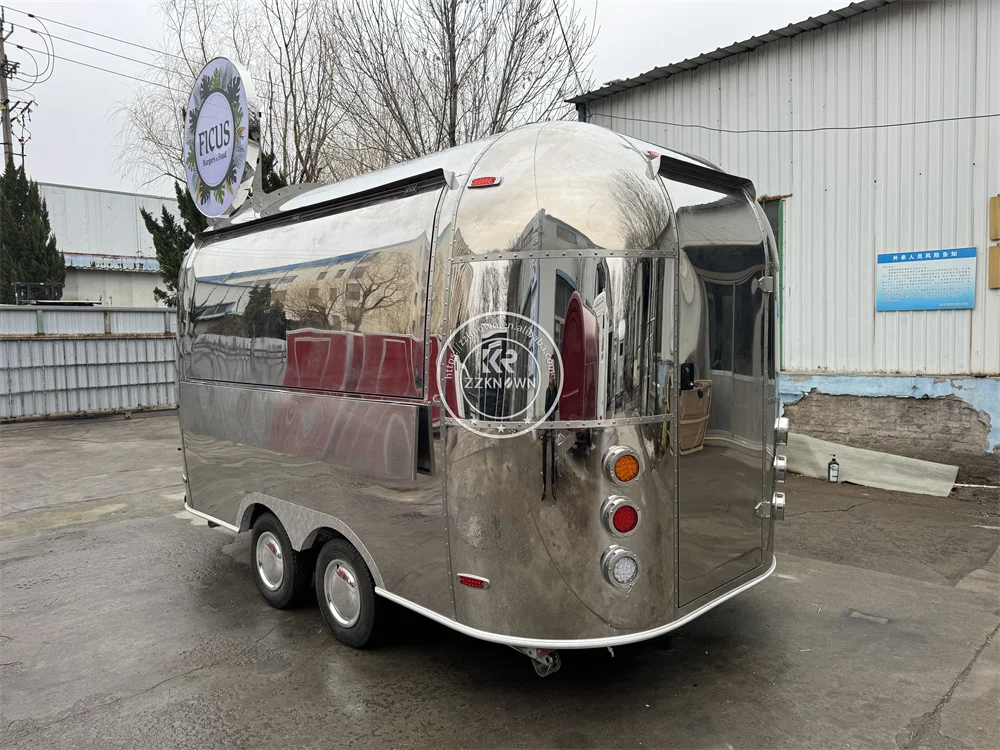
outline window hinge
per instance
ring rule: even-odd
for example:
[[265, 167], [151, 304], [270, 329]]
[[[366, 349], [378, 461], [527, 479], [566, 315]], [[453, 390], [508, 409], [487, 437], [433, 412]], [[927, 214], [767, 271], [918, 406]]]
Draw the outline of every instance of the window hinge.
[[765, 276], [757, 280], [757, 286], [763, 293], [774, 294], [774, 276]]

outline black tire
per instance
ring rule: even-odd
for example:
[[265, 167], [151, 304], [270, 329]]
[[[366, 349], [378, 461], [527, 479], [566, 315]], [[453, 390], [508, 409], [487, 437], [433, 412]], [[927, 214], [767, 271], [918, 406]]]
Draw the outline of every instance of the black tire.
[[[373, 578], [367, 565], [353, 545], [343, 538], [335, 538], [326, 542], [318, 555], [314, 577], [317, 601], [326, 624], [341, 643], [357, 649], [373, 647], [377, 639], [376, 624], [377, 600]], [[328, 596], [326, 579], [328, 567], [332, 576], [337, 575], [337, 561], [346, 563], [339, 578], [347, 583], [348, 588], [337, 582], [342, 606], [347, 605], [342, 613]], [[356, 602], [359, 606], [355, 618], [352, 607]]]
[[[255, 582], [262, 596], [268, 604], [278, 609], [286, 609], [300, 604], [311, 588], [311, 561], [306, 553], [300, 552], [294, 550], [282, 525], [274, 514], [266, 512], [257, 518], [253, 526], [251, 549], [251, 564]], [[276, 576], [271, 565], [271, 583], [265, 580], [268, 576], [263, 559], [258, 560], [258, 550], [266, 547], [269, 541], [276, 547], [281, 564], [280, 581]], [[262, 536], [266, 536], [263, 545], [259, 544]]]

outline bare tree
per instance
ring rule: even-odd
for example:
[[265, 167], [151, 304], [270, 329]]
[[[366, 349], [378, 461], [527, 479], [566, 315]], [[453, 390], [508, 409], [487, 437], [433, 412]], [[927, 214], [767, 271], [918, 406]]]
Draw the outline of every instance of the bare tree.
[[569, 1], [565, 0], [347, 0], [337, 8], [342, 70], [340, 102], [345, 115], [344, 135], [338, 140], [336, 155], [356, 170], [369, 170], [464, 143], [531, 121], [550, 119], [570, 113], [563, 101], [590, 83], [582, 77], [595, 36]]
[[411, 259], [404, 253], [384, 252], [370, 254], [356, 264], [346, 283], [344, 299], [344, 312], [346, 321], [354, 331], [360, 331], [365, 318], [378, 311], [386, 311], [406, 301], [413, 292], [414, 286], [413, 270]]
[[290, 183], [317, 182], [329, 171], [329, 157], [339, 122], [339, 108], [331, 94], [337, 87], [337, 58], [333, 51], [336, 37], [332, 24], [336, 17], [324, 0], [159, 0], [165, 33], [154, 64], [146, 74], [151, 84], [140, 88], [118, 109], [120, 158], [118, 167], [124, 172], [142, 176], [151, 181], [166, 176], [184, 183], [182, 134], [188, 93], [196, 76], [207, 62], [218, 55], [226, 55], [248, 69], [261, 111], [263, 150], [276, 153], [278, 170], [287, 173]]
[[264, 68], [266, 72], [264, 125], [271, 146], [278, 155], [293, 183], [319, 182], [329, 170], [329, 153], [342, 116], [333, 93], [338, 87], [334, 18], [327, 3], [316, 0], [259, 0], [263, 6], [266, 34], [259, 49], [265, 53]]
[[615, 222], [626, 249], [647, 249], [654, 246], [669, 226], [670, 216], [666, 201], [661, 191], [649, 180], [630, 170], [616, 169], [611, 174], [611, 193], [618, 209]]
[[343, 296], [343, 288], [339, 284], [333, 283], [326, 284], [307, 281], [301, 281], [295, 283], [287, 289], [282, 305], [288, 317], [296, 322], [297, 327], [331, 330], [339, 329], [339, 311]]
[[152, 180], [165, 176], [183, 181], [181, 137], [188, 90], [204, 63], [218, 55], [227, 55], [247, 69], [258, 93], [264, 150], [276, 153], [279, 168], [294, 183], [338, 179], [451, 147], [528, 122], [572, 115], [564, 100], [591, 84], [586, 72], [595, 35], [570, 0], [339, 0], [159, 0], [165, 34], [147, 77], [151, 85], [137, 89], [119, 111], [120, 169]]

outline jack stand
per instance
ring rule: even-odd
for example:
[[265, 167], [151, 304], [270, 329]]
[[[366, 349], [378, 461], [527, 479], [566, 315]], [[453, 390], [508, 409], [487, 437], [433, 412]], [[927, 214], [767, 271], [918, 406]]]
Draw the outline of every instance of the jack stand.
[[555, 673], [561, 668], [561, 657], [557, 651], [550, 649], [541, 649], [522, 647], [510, 646], [515, 650], [529, 657], [532, 661], [536, 674], [541, 677], [545, 677]]

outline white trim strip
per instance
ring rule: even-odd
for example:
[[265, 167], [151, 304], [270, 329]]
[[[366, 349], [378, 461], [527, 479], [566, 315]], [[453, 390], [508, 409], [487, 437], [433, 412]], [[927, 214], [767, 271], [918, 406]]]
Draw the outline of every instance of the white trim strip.
[[425, 616], [465, 635], [485, 641], [516, 647], [554, 649], [575, 649], [600, 648], [630, 644], [654, 638], [681, 627], [731, 598], [751, 588], [771, 575], [776, 567], [776, 558], [772, 556], [772, 564], [765, 573], [737, 587], [686, 615], [667, 624], [651, 630], [616, 636], [571, 640], [548, 640], [510, 636], [483, 631], [463, 624], [406, 599], [380, 588], [375, 588], [376, 594]]
[[185, 510], [198, 517], [216, 524], [221, 527], [234, 532], [239, 532], [238, 527], [223, 521], [193, 508], [185, 501], [184, 506]]

